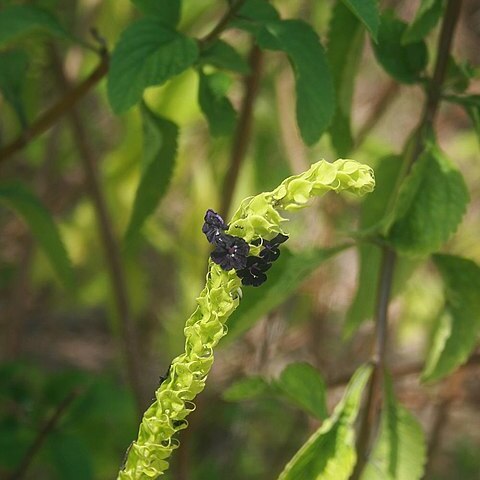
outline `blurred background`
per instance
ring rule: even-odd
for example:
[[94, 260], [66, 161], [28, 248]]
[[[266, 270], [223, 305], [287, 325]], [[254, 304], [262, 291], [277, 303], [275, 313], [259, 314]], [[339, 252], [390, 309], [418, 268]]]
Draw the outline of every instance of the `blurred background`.
[[[12, 211], [0, 205], [0, 478], [8, 478], [26, 459], [30, 447], [51, 417], [57, 414], [23, 479], [113, 479], [129, 444], [137, 436], [138, 405], [147, 406], [172, 359], [183, 351], [183, 326], [203, 285], [210, 246], [201, 232], [205, 209], [225, 206], [225, 182], [235, 148], [235, 133], [213, 138], [197, 103], [198, 77], [192, 68], [161, 87], [147, 89], [145, 99], [151, 110], [180, 125], [178, 155], [165, 195], [132, 251], [124, 251], [121, 240], [127, 226], [142, 168], [143, 128], [138, 107], [115, 117], [107, 101], [105, 79], [98, 81], [78, 103], [73, 113], [62, 116], [49, 130], [0, 162], [0, 179], [20, 181], [42, 201], [57, 224], [74, 268], [74, 288], [67, 288], [59, 279], [29, 227]], [[180, 435], [181, 448], [175, 452], [167, 479], [274, 479], [318, 423], [276, 395], [242, 400], [231, 394], [234, 384], [251, 375], [274, 378], [292, 361], [307, 361], [320, 371], [329, 387], [329, 408], [335, 406], [352, 371], [370, 357], [374, 324], [369, 320], [347, 339], [344, 327], [357, 294], [358, 253], [350, 247], [322, 264], [296, 290], [270, 305], [254, 308], [265, 291], [244, 288], [245, 308], [232, 316], [229, 334], [220, 344], [206, 390], [197, 398], [197, 410], [189, 417], [190, 427]], [[418, 382], [433, 322], [442, 304], [442, 285], [430, 263], [409, 270], [393, 304], [389, 351], [398, 397], [421, 421], [433, 452], [428, 479], [480, 479], [480, 367], [478, 358], [443, 382], [427, 387]], [[328, 134], [310, 149], [303, 144], [295, 123], [295, 98], [292, 72], [284, 55], [268, 51], [256, 59], [255, 73], [258, 84], [251, 117], [251, 134], [239, 173], [228, 186], [234, 197], [227, 204], [230, 215], [243, 197], [274, 188], [284, 177], [302, 171], [318, 159], [336, 160]], [[368, 41], [362, 51], [353, 100], [354, 159], [374, 166], [385, 154], [398, 154], [418, 121], [424, 97], [419, 86], [399, 86], [377, 64]], [[98, 68], [100, 57], [82, 45], [40, 35], [18, 39], [17, 45], [30, 53], [22, 95], [27, 125]], [[445, 249], [480, 262], [480, 195], [479, 140], [462, 108], [443, 104], [437, 123], [437, 134], [442, 148], [463, 172], [472, 199], [462, 225]], [[28, 2], [1, 1], [0, 5], [32, 4], [50, 9], [80, 40], [112, 49], [122, 30], [140, 15], [130, 2], [115, 0], [40, 0]], [[359, 223], [361, 200], [331, 194], [294, 216], [288, 226], [291, 238], [281, 255], [292, 255], [313, 247], [331, 247], [348, 240]], [[468, 0], [464, 4], [454, 43], [455, 56], [478, 66], [480, 51], [480, 2]], [[209, 33], [224, 13], [227, 2], [185, 0], [179, 29], [188, 35], [199, 38]], [[285, 18], [303, 18], [312, 24], [325, 45], [333, 1], [279, 0], [273, 2]], [[0, 95], [0, 145], [8, 145], [22, 131], [15, 110]], [[124, 318], [132, 324], [137, 344], [134, 359], [141, 375], [132, 380], [127, 359]], [[249, 78], [232, 74], [229, 96], [236, 110], [241, 110]], [[244, 31], [232, 29], [222, 35], [247, 58], [251, 43]], [[410, 22], [420, 2], [380, 2]], [[438, 29], [427, 38], [429, 46], [435, 48]], [[101, 211], [108, 217], [98, 224]], [[470, 89], [479, 92], [478, 80]]]

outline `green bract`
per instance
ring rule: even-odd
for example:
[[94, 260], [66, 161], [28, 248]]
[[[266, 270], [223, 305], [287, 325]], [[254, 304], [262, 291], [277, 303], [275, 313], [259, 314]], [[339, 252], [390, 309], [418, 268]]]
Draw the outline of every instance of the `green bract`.
[[[239, 290], [241, 283], [234, 270], [226, 272], [210, 260], [205, 287], [197, 300], [197, 308], [185, 325], [185, 352], [173, 360], [168, 377], [160, 386], [155, 394], [156, 399], [144, 414], [140, 427], [137, 440], [133, 442], [128, 454], [124, 468], [119, 472], [118, 480], [140, 480], [155, 479], [167, 470], [169, 457], [178, 444], [175, 433], [187, 427], [186, 417], [195, 407], [192, 402], [196, 395], [203, 390], [207, 376], [213, 362], [213, 349], [227, 332], [225, 322], [239, 304]], [[245, 199], [231, 220], [228, 233], [244, 238], [248, 242], [257, 237], [269, 239], [282, 232], [281, 223], [284, 219], [278, 210], [295, 210], [304, 207], [310, 198], [321, 195], [330, 190], [347, 191], [359, 195], [372, 191], [374, 187], [373, 169], [354, 161], [341, 159], [331, 164], [323, 160], [316, 163], [306, 172], [287, 178], [275, 190]]]

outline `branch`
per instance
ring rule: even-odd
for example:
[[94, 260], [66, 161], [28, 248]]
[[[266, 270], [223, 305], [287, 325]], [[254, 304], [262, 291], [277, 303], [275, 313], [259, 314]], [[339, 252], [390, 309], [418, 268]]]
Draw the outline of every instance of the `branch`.
[[[121, 260], [119, 247], [116, 239], [105, 199], [102, 190], [97, 170], [97, 159], [93, 149], [90, 145], [89, 136], [85, 130], [82, 120], [75, 108], [73, 106], [67, 113], [73, 136], [83, 168], [95, 211], [104, 252], [111, 283], [116, 310], [119, 316], [127, 373], [132, 392], [135, 398], [138, 411], [142, 414], [145, 403], [141, 381], [141, 377], [135, 328], [131, 316], [130, 303], [128, 297], [125, 274]], [[62, 90], [68, 91], [69, 86], [60, 59], [52, 47], [51, 55], [57, 80]]]
[[222, 17], [219, 21], [217, 25], [213, 28], [211, 32], [206, 35], [206, 36], [199, 40], [200, 45], [204, 47], [208, 45], [217, 39], [220, 34], [228, 27], [228, 25], [245, 2], [245, 0], [237, 0], [233, 1], [229, 8]]
[[[385, 357], [388, 323], [388, 305], [394, 277], [396, 253], [391, 249], [385, 246], [382, 250], [382, 259], [380, 269], [380, 276], [376, 307], [376, 336], [375, 349], [372, 359], [374, 370], [369, 385], [365, 408], [361, 418], [357, 442], [358, 460], [351, 478], [356, 480], [360, 478], [368, 461], [368, 457], [378, 424], [385, 366]], [[432, 126], [436, 115], [441, 97], [441, 92], [456, 24], [459, 17], [461, 5], [461, 0], [449, 0], [444, 16], [437, 51], [437, 56], [432, 79], [429, 86], [423, 114], [416, 132], [415, 145], [410, 156], [405, 158], [406, 171], [408, 172], [423, 150], [424, 136], [425, 131]]]
[[108, 54], [103, 51], [101, 61], [94, 71], [81, 83], [74, 88], [68, 90], [65, 94], [59, 101], [32, 123], [30, 127], [25, 130], [11, 143], [0, 149], [0, 163], [4, 161], [27, 145], [38, 136], [45, 132], [58, 122], [61, 117], [72, 109], [77, 103], [81, 99], [104, 77], [108, 71]]
[[42, 429], [38, 432], [37, 436], [32, 444], [25, 454], [19, 466], [12, 474], [9, 478], [9, 480], [20, 480], [25, 477], [25, 475], [34, 458], [40, 450], [51, 431], [53, 431], [74, 400], [80, 395], [81, 391], [78, 387], [71, 391], [57, 407], [45, 424]]
[[251, 136], [251, 129], [253, 117], [253, 107], [255, 98], [259, 88], [262, 64], [262, 52], [256, 45], [250, 50], [249, 61], [251, 72], [244, 80], [244, 88], [245, 92], [241, 106], [240, 111], [232, 146], [230, 161], [230, 166], [228, 170], [223, 184], [220, 213], [225, 219], [230, 208], [234, 192], [241, 166], [245, 157]]

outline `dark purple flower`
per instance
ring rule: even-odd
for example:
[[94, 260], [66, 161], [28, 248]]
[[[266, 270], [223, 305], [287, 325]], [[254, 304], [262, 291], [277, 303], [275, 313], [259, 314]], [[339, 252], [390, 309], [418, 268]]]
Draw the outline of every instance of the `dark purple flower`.
[[250, 285], [255, 286], [259, 286], [265, 282], [267, 278], [265, 272], [271, 267], [271, 263], [266, 262], [266, 261], [259, 257], [253, 256], [247, 257], [247, 263], [246, 268], [239, 270], [236, 272], [239, 277], [242, 281], [242, 284], [246, 286]]
[[241, 238], [222, 233], [219, 233], [215, 238], [216, 249], [210, 255], [213, 262], [219, 265], [224, 270], [228, 271], [232, 269], [238, 270], [246, 268], [247, 263], [247, 258], [250, 248], [247, 242]]
[[285, 242], [289, 237], [280, 233], [277, 236], [270, 240], [264, 240], [262, 244], [263, 248], [259, 255], [263, 259], [267, 262], [272, 262], [276, 260], [280, 255], [279, 245]]
[[205, 222], [202, 227], [202, 231], [206, 236], [209, 242], [215, 244], [220, 234], [224, 231], [228, 229], [228, 225], [224, 221], [221, 216], [209, 208], [206, 213], [204, 218]]

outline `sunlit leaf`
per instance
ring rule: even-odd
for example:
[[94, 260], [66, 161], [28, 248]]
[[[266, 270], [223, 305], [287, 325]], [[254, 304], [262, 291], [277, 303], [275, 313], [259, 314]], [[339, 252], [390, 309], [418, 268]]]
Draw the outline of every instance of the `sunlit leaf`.
[[236, 113], [231, 103], [226, 95], [231, 83], [231, 79], [226, 74], [219, 72], [211, 74], [206, 74], [200, 72], [199, 90], [198, 97], [200, 106], [208, 121], [211, 134], [215, 136], [228, 135], [232, 133], [236, 123]]
[[402, 37], [402, 44], [414, 43], [422, 40], [436, 25], [442, 16], [444, 0], [422, 0], [414, 19], [412, 23], [409, 24]]
[[[353, 15], [349, 9], [339, 2], [334, 8], [330, 26], [327, 54], [336, 88], [336, 108], [332, 123], [329, 130], [333, 145], [339, 156], [346, 157], [354, 145], [350, 124], [351, 106], [355, 80], [363, 46], [363, 29], [358, 19]], [[349, 34], [345, 35], [346, 30]]]
[[446, 302], [445, 309], [439, 318], [432, 339], [432, 343], [423, 375], [424, 381], [435, 381], [449, 374], [466, 361], [474, 349], [480, 332], [480, 267], [473, 261], [458, 256], [435, 254], [432, 259], [439, 270], [444, 281]]
[[8, 51], [4, 52], [0, 52], [0, 90], [4, 98], [12, 107], [15, 111], [19, 119], [22, 126], [25, 127], [27, 122], [25, 111], [22, 98], [22, 91], [28, 64], [28, 55], [23, 51]]
[[245, 289], [244, 298], [237, 309], [228, 320], [229, 334], [226, 340], [232, 339], [238, 334], [248, 329], [261, 317], [284, 302], [320, 264], [344, 250], [347, 246], [339, 246], [334, 248], [310, 250], [295, 254], [291, 253], [284, 247], [279, 258], [268, 272], [268, 282], [257, 288]]
[[379, 433], [368, 461], [360, 480], [420, 480], [423, 476], [426, 459], [426, 443], [421, 426], [412, 414], [405, 408], [397, 403], [390, 380], [386, 379], [385, 398]]
[[108, 96], [113, 109], [117, 113], [122, 113], [134, 105], [141, 99], [144, 89], [150, 86], [159, 85], [190, 67], [196, 60], [198, 56], [198, 47], [194, 40], [166, 27], [163, 23], [156, 19], [146, 18], [133, 23], [124, 31], [113, 52], [108, 78]]
[[378, 4], [378, 0], [343, 0], [343, 3], [350, 8], [350, 9], [365, 26], [371, 34], [372, 38], [376, 43], [377, 40], [377, 36], [380, 23], [380, 18]]
[[144, 131], [144, 163], [145, 167], [137, 190], [130, 220], [125, 236], [125, 243], [128, 249], [138, 234], [145, 221], [155, 210], [167, 189], [173, 172], [177, 149], [178, 133], [178, 128], [176, 124], [153, 113], [146, 105], [142, 104], [141, 108]]
[[180, 19], [181, 9], [181, 0], [132, 0], [136, 7], [146, 15], [154, 17], [166, 25], [173, 27], [177, 25]]
[[319, 372], [314, 367], [307, 363], [301, 362], [289, 364], [283, 371], [275, 384], [286, 396], [289, 400], [315, 417], [322, 420], [327, 417], [326, 394], [326, 388], [325, 383]]
[[422, 155], [413, 168], [410, 174], [405, 180], [400, 190], [394, 214], [395, 219], [388, 236], [388, 240], [399, 252], [412, 255], [426, 255], [439, 249], [456, 230], [465, 212], [469, 197], [465, 182], [461, 174], [455, 166], [437, 147], [432, 144]]
[[315, 143], [331, 122], [335, 107], [335, 99], [333, 85], [329, 68], [324, 51], [316, 33], [309, 24], [299, 20], [280, 20], [267, 22], [257, 33], [257, 42], [262, 49], [282, 51], [288, 55], [295, 75], [297, 101], [296, 108], [297, 121], [303, 140], [309, 145]]
[[426, 46], [423, 41], [415, 42], [404, 45], [400, 42], [407, 28], [407, 24], [397, 18], [391, 13], [383, 14], [379, 32], [378, 39], [378, 43], [374, 45], [374, 51], [377, 59], [384, 69], [392, 76], [400, 82], [410, 84], [418, 82], [421, 78], [421, 74], [427, 65], [428, 59], [428, 54]]
[[363, 391], [371, 374], [371, 367], [363, 366], [356, 371], [349, 384], [343, 398], [337, 406], [333, 413], [307, 441], [294, 456], [286, 466], [280, 475], [278, 480], [347, 480], [350, 476], [356, 462], [355, 439], [354, 425], [360, 408]]
[[22, 36], [31, 34], [37, 32], [43, 32], [62, 37], [70, 37], [70, 34], [66, 31], [53, 14], [48, 11], [38, 7], [29, 5], [13, 5], [0, 10], [0, 46], [5, 44]]
[[50, 214], [37, 197], [32, 193], [22, 184], [18, 182], [0, 183], [0, 201], [16, 211], [28, 225], [34, 235], [43, 249], [53, 268], [59, 277], [68, 288], [72, 287], [74, 277], [71, 263], [64, 245], [57, 228]]

